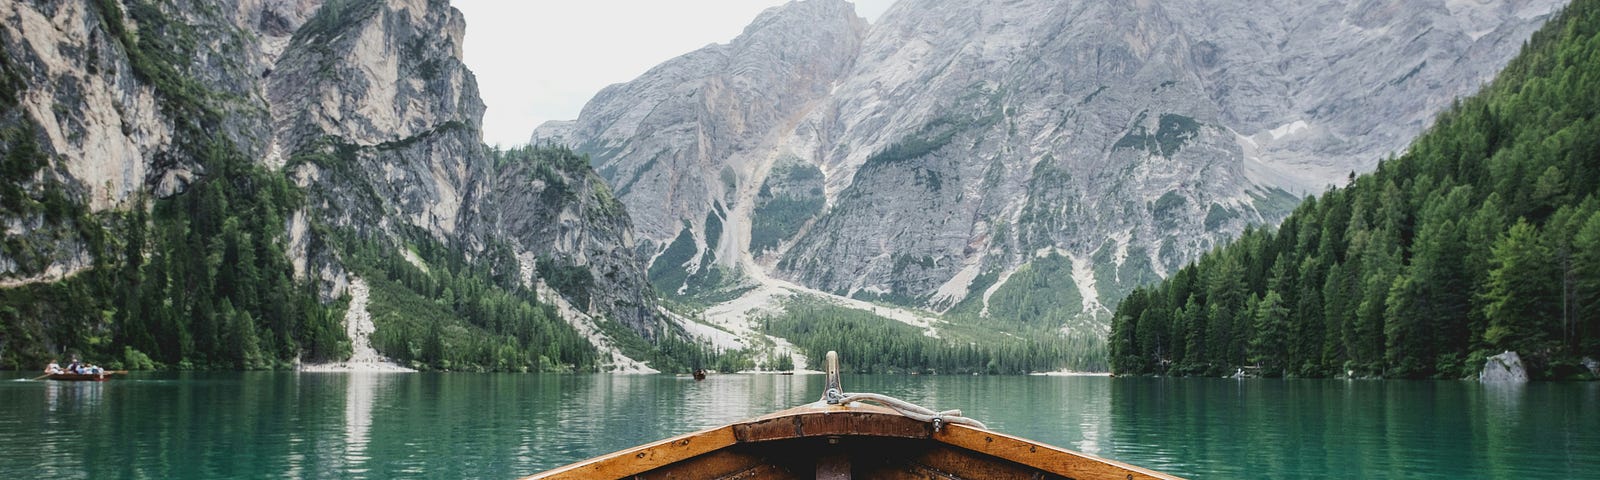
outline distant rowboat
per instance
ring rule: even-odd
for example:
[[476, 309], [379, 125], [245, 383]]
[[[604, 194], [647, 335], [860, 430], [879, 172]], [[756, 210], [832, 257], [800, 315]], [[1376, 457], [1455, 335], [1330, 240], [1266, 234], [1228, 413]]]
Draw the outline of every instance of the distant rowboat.
[[[823, 401], [724, 426], [695, 432], [597, 457], [524, 478], [524, 480], [701, 478], [708, 479], [791, 479], [908, 478], [965, 479], [991, 478], [1078, 479], [1173, 479], [1177, 477], [988, 430], [979, 422], [960, 416], [960, 411], [934, 412], [882, 395], [842, 393], [838, 380], [837, 356], [830, 351], [827, 360], [828, 386]], [[861, 404], [861, 400], [882, 403], [893, 408]]]
[[45, 378], [50, 380], [67, 381], [92, 381], [101, 382], [109, 380], [112, 374], [119, 372], [112, 371], [109, 371], [98, 374], [57, 373], [45, 375]]

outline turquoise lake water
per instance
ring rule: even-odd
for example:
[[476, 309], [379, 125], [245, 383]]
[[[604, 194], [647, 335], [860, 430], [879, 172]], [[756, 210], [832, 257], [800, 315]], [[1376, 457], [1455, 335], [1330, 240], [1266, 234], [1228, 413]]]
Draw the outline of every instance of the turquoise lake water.
[[[0, 372], [0, 478], [161, 478], [513, 478], [631, 446], [812, 402], [821, 396], [821, 376], [715, 375], [703, 382], [666, 375], [227, 373], [138, 374], [104, 383], [29, 381], [30, 372]], [[846, 391], [885, 393], [938, 409], [958, 408], [1000, 431], [1192, 478], [1600, 478], [1600, 383], [1536, 383], [1520, 386], [1487, 386], [1469, 382], [981, 376], [845, 376]]]

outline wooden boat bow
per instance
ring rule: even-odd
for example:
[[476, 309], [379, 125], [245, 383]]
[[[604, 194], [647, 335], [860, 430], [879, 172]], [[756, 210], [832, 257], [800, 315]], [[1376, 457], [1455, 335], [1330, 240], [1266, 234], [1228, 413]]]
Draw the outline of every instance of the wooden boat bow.
[[[682, 435], [597, 457], [524, 478], [528, 480], [701, 478], [708, 479], [804, 478], [833, 479], [866, 478], [917, 479], [1024, 478], [1116, 479], [1173, 479], [1177, 477], [972, 426], [918, 420], [889, 408], [859, 403], [829, 404], [829, 393], [823, 400], [745, 421]], [[835, 376], [830, 378], [829, 392], [834, 388]], [[831, 351], [829, 367], [837, 364]]]

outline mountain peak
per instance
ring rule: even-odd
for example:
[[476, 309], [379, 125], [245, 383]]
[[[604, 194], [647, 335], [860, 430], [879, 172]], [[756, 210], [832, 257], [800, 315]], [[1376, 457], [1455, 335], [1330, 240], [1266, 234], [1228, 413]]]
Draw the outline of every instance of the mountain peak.
[[609, 88], [589, 102], [568, 137], [618, 189], [659, 272], [675, 272], [662, 290], [695, 294], [697, 275], [721, 280], [773, 276], [826, 292], [941, 310], [1007, 298], [1008, 279], [1033, 263], [1069, 276], [1079, 302], [1047, 315], [1059, 321], [1102, 314], [1133, 286], [1161, 276], [1251, 225], [1277, 223], [1305, 192], [1319, 190], [1403, 147], [1440, 110], [1493, 75], [1560, 2], [1534, 0], [1492, 5], [1446, 0], [1392, 2], [1323, 0], [1262, 6], [1248, 1], [1082, 2], [1031, 0], [1004, 2], [905, 0], [868, 27], [844, 1], [793, 2], [766, 11], [733, 42], [673, 59], [635, 80]]

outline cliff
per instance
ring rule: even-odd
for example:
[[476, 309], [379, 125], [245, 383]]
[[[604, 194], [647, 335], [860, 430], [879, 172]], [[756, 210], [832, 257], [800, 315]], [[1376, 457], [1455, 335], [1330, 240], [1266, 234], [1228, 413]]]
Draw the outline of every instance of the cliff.
[[[170, 364], [254, 368], [343, 357], [351, 349], [339, 323], [349, 285], [359, 277], [372, 284], [374, 342], [384, 355], [441, 368], [591, 368], [605, 363], [576, 331], [534, 294], [539, 284], [551, 284], [584, 314], [627, 327], [610, 334], [658, 336], [660, 320], [640, 262], [631, 249], [630, 219], [587, 165], [560, 151], [493, 152], [481, 143], [482, 104], [473, 75], [460, 61], [465, 24], [460, 12], [437, 0], [155, 2], [102, 0], [91, 2], [13, 2], [0, 19], [5, 85], [0, 144], [6, 159], [5, 238], [0, 267], [6, 303], [0, 365], [21, 365], [68, 350], [120, 355], [129, 350]], [[520, 258], [541, 263], [524, 277]]]

